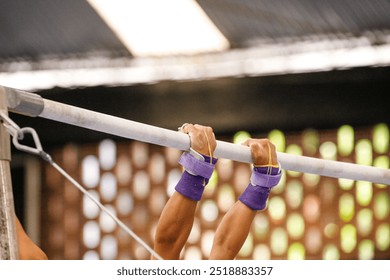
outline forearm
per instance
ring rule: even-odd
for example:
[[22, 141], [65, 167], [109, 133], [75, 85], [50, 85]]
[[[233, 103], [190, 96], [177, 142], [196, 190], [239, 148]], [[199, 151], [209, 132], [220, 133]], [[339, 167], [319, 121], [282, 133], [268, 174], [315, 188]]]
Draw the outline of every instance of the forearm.
[[47, 257], [45, 253], [28, 237], [18, 219], [16, 217], [16, 228], [18, 243], [19, 254], [19, 258], [22, 260], [47, 260]]
[[179, 130], [188, 134], [191, 140], [191, 147], [189, 151], [183, 153], [179, 160], [179, 164], [183, 166], [184, 171], [180, 179], [175, 188], [176, 192], [172, 196], [167, 203], [161, 215], [156, 231], [154, 249], [163, 259], [179, 259], [181, 251], [187, 240], [192, 229], [197, 202], [201, 200], [204, 189], [214, 170], [217, 159], [211, 157], [216, 145], [215, 136], [211, 128], [197, 125], [185, 124]]
[[187, 240], [192, 228], [197, 201], [191, 200], [185, 197], [176, 191], [170, 199], [163, 210], [156, 230], [154, 249], [163, 259], [179, 259], [180, 253]]
[[229, 260], [234, 259], [240, 250], [246, 239], [250, 229], [253, 220], [256, 214], [256, 211], [249, 208], [241, 202], [237, 201], [233, 206], [226, 214], [222, 220], [216, 232], [212, 248], [210, 254], [210, 259]]

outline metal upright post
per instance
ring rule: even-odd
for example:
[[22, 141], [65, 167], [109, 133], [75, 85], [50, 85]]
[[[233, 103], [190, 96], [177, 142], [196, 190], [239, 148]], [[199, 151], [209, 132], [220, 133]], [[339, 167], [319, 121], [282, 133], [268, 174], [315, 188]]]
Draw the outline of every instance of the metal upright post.
[[[12, 189], [12, 185], [10, 168], [11, 154], [10, 137], [5, 127], [0, 123], [0, 260], [14, 260], [19, 258], [15, 220], [15, 213]], [[7, 104], [7, 100], [4, 88], [0, 86], [0, 112], [7, 114], [8, 113]]]

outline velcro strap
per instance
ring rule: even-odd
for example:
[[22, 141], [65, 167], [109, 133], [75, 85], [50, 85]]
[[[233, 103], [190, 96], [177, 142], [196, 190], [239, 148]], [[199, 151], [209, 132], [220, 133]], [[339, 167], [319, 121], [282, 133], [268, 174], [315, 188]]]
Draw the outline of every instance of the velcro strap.
[[203, 161], [196, 158], [191, 154], [187, 152], [184, 152], [181, 156], [179, 160], [179, 164], [183, 166], [186, 171], [193, 175], [202, 177], [208, 179], [211, 177], [215, 167], [215, 164], [208, 162]]
[[279, 182], [281, 178], [282, 174], [282, 172], [277, 173], [279, 174], [274, 175], [268, 174], [264, 174], [259, 172], [253, 171], [251, 177], [251, 184], [254, 186], [259, 186], [271, 188], [277, 185]]

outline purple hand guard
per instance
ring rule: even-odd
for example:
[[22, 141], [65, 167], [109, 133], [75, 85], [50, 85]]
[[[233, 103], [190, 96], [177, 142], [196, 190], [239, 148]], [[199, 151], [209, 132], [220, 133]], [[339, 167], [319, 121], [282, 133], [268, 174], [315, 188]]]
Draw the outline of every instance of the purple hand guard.
[[196, 176], [200, 176], [209, 180], [214, 170], [216, 159], [214, 159], [210, 164], [210, 157], [204, 156], [202, 155], [203, 158], [207, 157], [209, 159], [203, 161], [199, 159], [196, 158], [193, 154], [186, 152], [184, 152], [181, 156], [178, 162], [184, 167], [187, 172], [191, 174]]
[[201, 199], [204, 189], [208, 182], [214, 170], [217, 159], [213, 158], [203, 155], [201, 155], [204, 160], [198, 159], [190, 153], [184, 153], [179, 160], [179, 163], [186, 169], [183, 173], [181, 178], [177, 184], [175, 190], [184, 196], [192, 200], [198, 201]]
[[184, 196], [192, 200], [199, 201], [201, 198], [203, 194], [204, 189], [208, 181], [204, 178], [200, 176], [195, 176], [190, 174], [186, 171], [184, 171], [180, 179], [175, 188], [175, 190]]
[[251, 184], [254, 186], [260, 186], [264, 187], [271, 188], [277, 185], [279, 182], [281, 178], [282, 174], [283, 173], [279, 172], [279, 168], [271, 168], [271, 172], [268, 176], [269, 171], [267, 167], [255, 167], [253, 170], [251, 178]]
[[252, 173], [251, 182], [244, 191], [239, 198], [240, 201], [253, 210], [261, 210], [265, 208], [266, 204], [269, 194], [270, 190], [279, 183], [282, 174], [279, 168], [271, 168], [271, 174], [268, 174], [269, 171], [267, 167], [255, 167]]

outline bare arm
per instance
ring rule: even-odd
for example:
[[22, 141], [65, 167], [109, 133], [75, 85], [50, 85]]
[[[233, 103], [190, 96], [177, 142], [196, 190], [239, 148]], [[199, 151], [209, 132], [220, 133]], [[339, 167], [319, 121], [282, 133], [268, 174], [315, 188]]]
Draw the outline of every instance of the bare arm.
[[[198, 200], [191, 198], [180, 192], [176, 191], [170, 198], [163, 210], [157, 226], [155, 239], [154, 250], [164, 259], [179, 259], [180, 253], [188, 238], [192, 228], [194, 219], [195, 212]], [[216, 142], [214, 134], [211, 128], [198, 125], [187, 124], [182, 128], [182, 132], [189, 134], [191, 141], [191, 147], [198, 153], [211, 156], [216, 146]], [[196, 188], [204, 188], [204, 178], [194, 178], [187, 174], [183, 174], [182, 178], [181, 187]]]
[[16, 228], [18, 243], [19, 254], [19, 258], [22, 260], [46, 260], [48, 259], [46, 255], [28, 236], [20, 223], [20, 222], [16, 217]]
[[[261, 207], [253, 209], [240, 200], [239, 199], [227, 213], [226, 213], [217, 229], [214, 239], [210, 255], [210, 259], [230, 260], [235, 258], [245, 241], [249, 232], [252, 222], [259, 208]], [[274, 145], [272, 145], [267, 139], [250, 139], [243, 143], [251, 148], [252, 155], [255, 166], [266, 166], [270, 168], [277, 166], [277, 159]], [[259, 200], [264, 200], [259, 204], [265, 204], [265, 201], [268, 197], [269, 190], [265, 189], [262, 197], [259, 197]], [[249, 185], [246, 191], [254, 186]], [[255, 196], [258, 193], [252, 193], [251, 196]]]

